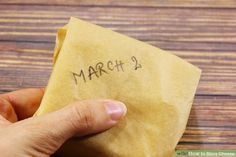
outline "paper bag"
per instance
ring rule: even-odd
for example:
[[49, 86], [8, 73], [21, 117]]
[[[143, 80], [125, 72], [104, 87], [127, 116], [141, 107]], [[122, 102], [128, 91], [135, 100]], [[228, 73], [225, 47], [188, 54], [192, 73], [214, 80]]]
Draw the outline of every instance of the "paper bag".
[[185, 61], [175, 56], [160, 49], [102, 27], [75, 18], [71, 18], [68, 24], [63, 28], [59, 29], [54, 54], [54, 67], [44, 97], [36, 115], [40, 115], [57, 110], [73, 102], [78, 100], [102, 98], [119, 100], [126, 104], [128, 111], [126, 116], [114, 127], [102, 133], [82, 138], [73, 138], [63, 145], [58, 154], [64, 157], [166, 157], [170, 157], [174, 151], [177, 144], [185, 129], [201, 71], [196, 67]]

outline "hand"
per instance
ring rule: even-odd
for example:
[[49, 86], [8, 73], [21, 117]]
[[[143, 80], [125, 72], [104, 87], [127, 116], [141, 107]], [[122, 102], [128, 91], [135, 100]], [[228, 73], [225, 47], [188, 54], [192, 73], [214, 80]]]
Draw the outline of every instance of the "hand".
[[32, 117], [32, 116], [38, 108], [45, 90], [39, 89], [24, 89], [17, 91], [0, 95], [0, 144], [1, 156], [8, 157], [22, 156], [47, 157], [55, 153], [56, 150], [68, 139], [76, 135], [78, 136], [82, 136], [103, 131], [115, 125], [126, 113], [126, 108], [124, 104], [120, 102], [111, 100], [88, 100], [76, 102], [60, 110], [41, 116]]

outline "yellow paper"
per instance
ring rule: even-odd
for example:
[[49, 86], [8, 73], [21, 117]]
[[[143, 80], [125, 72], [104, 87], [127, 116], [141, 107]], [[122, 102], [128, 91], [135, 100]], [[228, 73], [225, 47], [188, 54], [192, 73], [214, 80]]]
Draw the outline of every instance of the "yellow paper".
[[94, 99], [98, 98], [113, 99], [121, 101], [127, 105], [128, 111], [126, 116], [117, 126], [102, 133], [84, 138], [75, 138], [69, 141], [59, 150], [59, 154], [66, 157], [167, 157], [171, 157], [174, 150], [185, 129], [196, 89], [201, 73], [200, 69], [181, 59], [160, 49], [131, 38], [101, 27], [72, 17], [66, 27], [59, 29], [56, 43], [54, 57], [54, 67], [44, 96], [41, 105], [36, 114], [41, 115], [61, 108], [72, 102], [85, 99]]

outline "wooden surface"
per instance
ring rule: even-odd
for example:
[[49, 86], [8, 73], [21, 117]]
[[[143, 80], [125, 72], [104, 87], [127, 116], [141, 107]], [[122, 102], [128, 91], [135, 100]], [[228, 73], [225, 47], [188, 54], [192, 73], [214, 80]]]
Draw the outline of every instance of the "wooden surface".
[[203, 72], [186, 131], [179, 143], [176, 149], [230, 149], [236, 150], [236, 2], [233, 0], [181, 0], [165, 0], [130, 1], [122, 0], [100, 0], [94, 1], [88, 0], [57, 0], [55, 1], [43, 0], [34, 1], [30, 0], [7, 0], [9, 1], [0, 0], [0, 92], [2, 93], [22, 88], [33, 87], [42, 87], [46, 86], [52, 67], [52, 55], [55, 42], [55, 37], [57, 29], [65, 24], [71, 15], [111, 29], [135, 38], [161, 48], [185, 59], [201, 68]]

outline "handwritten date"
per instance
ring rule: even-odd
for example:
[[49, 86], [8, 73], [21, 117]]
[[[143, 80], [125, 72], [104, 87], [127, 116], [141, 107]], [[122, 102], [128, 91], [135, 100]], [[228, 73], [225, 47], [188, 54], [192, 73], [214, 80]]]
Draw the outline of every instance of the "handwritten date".
[[[81, 69], [79, 73], [75, 72], [71, 72], [75, 83], [77, 86], [79, 82], [79, 79], [82, 79], [85, 84], [88, 80], [91, 80], [95, 78], [98, 78], [105, 74], [108, 74], [112, 72], [125, 72], [125, 63], [121, 60], [120, 60], [110, 61], [110, 60], [105, 63], [101, 62], [98, 62], [95, 66], [91, 66], [91, 65], [85, 70]], [[140, 68], [142, 68], [142, 66], [139, 62], [135, 56], [133, 56], [131, 57], [131, 61], [133, 64], [133, 70], [137, 70]]]

